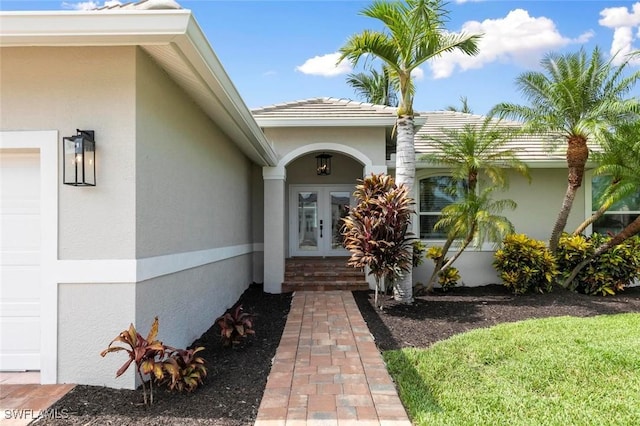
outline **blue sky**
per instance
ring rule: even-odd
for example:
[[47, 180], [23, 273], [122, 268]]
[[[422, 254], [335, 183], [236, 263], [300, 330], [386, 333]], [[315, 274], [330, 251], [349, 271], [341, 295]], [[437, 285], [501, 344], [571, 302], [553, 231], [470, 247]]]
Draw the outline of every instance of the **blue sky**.
[[[537, 67], [544, 54], [551, 51], [562, 52], [576, 51], [583, 46], [589, 51], [598, 45], [607, 56], [614, 51], [640, 50], [640, 1], [589, 1], [585, 0], [491, 1], [452, 0], [449, 4], [450, 18], [447, 27], [452, 32], [484, 33], [479, 55], [472, 58], [459, 55], [448, 55], [422, 66], [416, 77], [417, 91], [413, 108], [419, 111], [442, 109], [449, 105], [459, 105], [460, 96], [466, 96], [474, 112], [485, 113], [495, 104], [502, 101], [523, 102], [513, 83], [518, 74]], [[347, 63], [341, 68], [335, 68], [335, 54], [351, 34], [370, 28], [379, 29], [378, 21], [358, 15], [371, 2], [350, 0], [263, 0], [259, 1], [229, 0], [181, 0], [179, 5], [191, 10], [245, 101], [250, 108], [322, 96], [357, 99], [355, 94], [345, 81], [347, 73], [352, 72]], [[104, 1], [82, 2], [70, 0], [64, 1], [0, 0], [0, 10], [68, 10], [104, 4]], [[631, 69], [637, 70], [640, 65], [639, 59]], [[640, 86], [632, 94], [640, 97]]]

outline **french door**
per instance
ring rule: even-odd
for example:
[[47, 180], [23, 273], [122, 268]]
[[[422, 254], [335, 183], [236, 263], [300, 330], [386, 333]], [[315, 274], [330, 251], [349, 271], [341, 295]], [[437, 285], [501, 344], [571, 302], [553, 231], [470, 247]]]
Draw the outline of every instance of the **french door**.
[[289, 215], [290, 229], [290, 256], [346, 256], [350, 253], [342, 246], [343, 239], [341, 234], [342, 218], [346, 216], [348, 209], [352, 204], [352, 195], [354, 187], [349, 185], [314, 186], [290, 185]]

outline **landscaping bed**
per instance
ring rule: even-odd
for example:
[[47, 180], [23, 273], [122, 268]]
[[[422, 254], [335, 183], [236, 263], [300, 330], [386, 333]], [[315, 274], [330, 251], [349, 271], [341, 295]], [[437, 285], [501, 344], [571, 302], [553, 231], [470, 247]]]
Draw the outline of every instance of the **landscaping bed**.
[[[159, 390], [155, 395], [156, 400], [152, 408], [143, 407], [141, 391], [120, 390], [91, 386], [78, 386], [53, 407], [71, 414], [70, 418], [36, 422], [39, 425], [250, 425], [254, 423], [274, 355], [289, 311], [291, 294], [277, 295], [263, 294], [261, 286], [251, 286], [241, 298], [245, 311], [257, 314], [255, 325], [256, 334], [236, 349], [222, 348], [217, 327], [213, 327], [195, 344], [207, 347], [202, 355], [208, 362], [209, 374], [204, 385], [192, 394], [177, 394]], [[413, 305], [403, 305], [386, 299], [383, 313], [373, 307], [373, 293], [369, 291], [354, 292], [354, 297], [380, 349], [387, 350], [408, 347], [427, 347], [434, 342], [471, 329], [531, 318], [571, 315], [580, 317], [627, 312], [640, 312], [640, 287], [630, 288], [616, 296], [598, 297], [581, 295], [558, 289], [551, 293], [514, 296], [503, 286], [494, 285], [474, 288], [465, 287], [455, 288], [446, 293], [437, 292], [433, 294], [417, 297]]]

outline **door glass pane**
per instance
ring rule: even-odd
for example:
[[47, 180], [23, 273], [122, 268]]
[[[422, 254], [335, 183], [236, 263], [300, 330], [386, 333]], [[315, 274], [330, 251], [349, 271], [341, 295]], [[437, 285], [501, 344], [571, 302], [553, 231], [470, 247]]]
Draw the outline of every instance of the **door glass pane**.
[[330, 192], [331, 204], [331, 249], [334, 250], [343, 248], [343, 236], [341, 232], [342, 226], [342, 218], [346, 217], [348, 212], [350, 197], [350, 192]]
[[298, 249], [306, 251], [314, 251], [318, 249], [318, 192], [300, 192], [298, 195]]

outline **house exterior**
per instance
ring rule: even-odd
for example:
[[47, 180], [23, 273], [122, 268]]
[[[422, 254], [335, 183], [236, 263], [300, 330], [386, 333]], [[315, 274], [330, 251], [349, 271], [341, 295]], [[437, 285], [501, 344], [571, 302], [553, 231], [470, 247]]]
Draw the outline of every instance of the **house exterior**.
[[[337, 231], [358, 179], [374, 173], [394, 173], [394, 108], [332, 98], [317, 98], [275, 105], [249, 111], [191, 13], [170, 1], [148, 1], [89, 12], [0, 12], [0, 128], [1, 218], [0, 370], [40, 370], [42, 383], [74, 383], [133, 388], [137, 382], [132, 371], [114, 379], [123, 357], [98, 355], [131, 322], [145, 335], [156, 315], [160, 320], [160, 339], [171, 346], [186, 347], [209, 328], [215, 318], [234, 303], [251, 282], [263, 283], [265, 292], [281, 293], [287, 257], [347, 256]], [[504, 197], [516, 200], [519, 209], [508, 214], [518, 231], [546, 241], [567, 187], [564, 155], [548, 154], [537, 139], [520, 139], [512, 143], [522, 148], [522, 158], [532, 169], [532, 182], [514, 175]], [[75, 134], [77, 129], [96, 131], [96, 187], [77, 187], [62, 184], [62, 139]], [[448, 183], [447, 171], [419, 161], [414, 195], [418, 217], [413, 231], [430, 245], [442, 241], [430, 229], [439, 212], [428, 207], [440, 197], [434, 188]], [[465, 286], [497, 282], [491, 246], [468, 250], [457, 263]], [[481, 116], [451, 112], [422, 112], [416, 118], [418, 156], [432, 149], [422, 135], [438, 133], [440, 128], [482, 122]], [[568, 227], [574, 227], [592, 210], [589, 178], [576, 199]], [[331, 174], [319, 174], [317, 155], [331, 155]], [[414, 274], [414, 281], [426, 281], [431, 266], [425, 263]]]
[[[265, 199], [274, 202], [265, 207], [265, 233], [264, 237], [265, 263], [265, 291], [278, 292], [284, 276], [283, 259], [294, 256], [319, 256], [348, 255], [339, 245], [331, 244], [335, 237], [340, 194], [352, 191], [356, 180], [373, 173], [395, 173], [393, 129], [397, 112], [394, 108], [332, 98], [319, 98], [281, 104], [254, 110], [254, 117], [278, 153], [279, 161], [275, 167], [264, 167]], [[540, 138], [522, 137], [511, 142], [511, 147], [519, 150], [521, 159], [531, 167], [531, 182], [516, 173], [510, 174], [510, 187], [501, 196], [517, 201], [519, 208], [513, 212], [504, 212], [513, 223], [517, 231], [547, 241], [566, 189], [566, 162], [561, 152], [549, 153], [546, 144]], [[418, 128], [415, 139], [416, 155], [418, 159], [414, 192], [415, 208], [419, 218], [413, 225], [413, 232], [427, 244], [443, 244], [444, 236], [433, 232], [432, 228], [446, 199], [446, 194], [434, 194], [433, 189], [439, 185], [447, 184], [448, 172], [420, 160], [420, 156], [434, 150], [424, 136], [442, 134], [441, 128], [461, 128], [465, 125], [480, 125], [486, 117], [478, 115], [447, 111], [419, 112], [415, 121]], [[492, 266], [494, 247], [488, 245], [468, 249], [457, 262], [464, 285], [474, 286], [500, 282]], [[574, 230], [591, 209], [591, 198], [583, 194], [591, 192], [588, 181], [577, 196], [567, 227]], [[333, 154], [332, 175], [319, 177], [315, 172], [315, 156], [322, 153]], [[430, 262], [424, 262], [413, 274], [414, 282], [426, 282], [432, 270]], [[310, 247], [303, 232], [309, 233], [310, 227], [319, 243]], [[313, 208], [311, 228], [308, 219], [302, 212], [308, 213]]]
[[[114, 373], [125, 360], [117, 355], [99, 357], [110, 341], [133, 322], [145, 336], [156, 315], [160, 320], [160, 339], [175, 347], [186, 347], [208, 329], [219, 314], [232, 305], [251, 282], [262, 282], [262, 218], [253, 206], [262, 204], [262, 167], [277, 164], [276, 153], [244, 104], [189, 10], [177, 9], [147, 10], [120, 8], [111, 10], [82, 12], [9, 12], [0, 14], [0, 150], [2, 193], [2, 267], [0, 369], [40, 370], [42, 383], [78, 383], [132, 388], [135, 384], [133, 369], [117, 380]], [[62, 138], [76, 134], [76, 129], [96, 131], [96, 187], [77, 187], [62, 184]]]

